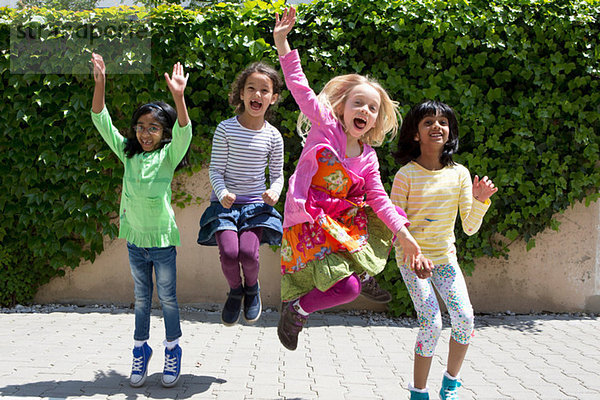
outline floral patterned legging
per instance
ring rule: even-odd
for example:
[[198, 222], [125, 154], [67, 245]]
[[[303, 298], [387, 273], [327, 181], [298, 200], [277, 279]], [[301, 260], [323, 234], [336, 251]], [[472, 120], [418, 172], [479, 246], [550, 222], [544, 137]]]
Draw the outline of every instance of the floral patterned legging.
[[452, 327], [451, 336], [455, 341], [461, 344], [468, 344], [472, 335], [474, 323], [474, 317], [464, 278], [458, 264], [435, 265], [432, 277], [425, 279], [419, 279], [416, 275], [408, 266], [398, 262], [402, 276], [411, 296], [417, 315], [420, 327], [415, 347], [415, 353], [424, 357], [432, 357], [442, 330], [442, 319], [439, 305], [433, 287], [435, 286], [446, 305], [450, 315]]

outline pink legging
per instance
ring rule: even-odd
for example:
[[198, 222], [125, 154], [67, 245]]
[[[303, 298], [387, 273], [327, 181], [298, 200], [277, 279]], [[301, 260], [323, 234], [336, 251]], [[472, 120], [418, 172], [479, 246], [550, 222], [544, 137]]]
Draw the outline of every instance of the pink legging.
[[299, 298], [300, 305], [305, 312], [310, 313], [350, 302], [357, 298], [360, 294], [361, 290], [361, 285], [360, 278], [355, 273], [339, 281], [326, 291], [325, 292], [321, 291], [316, 288]]
[[242, 280], [240, 276], [240, 264], [243, 273], [246, 286], [252, 286], [256, 284], [258, 280], [259, 268], [259, 249], [262, 231], [262, 227], [245, 230], [238, 235], [238, 231], [228, 230], [218, 231], [215, 235], [217, 244], [219, 249], [222, 270], [229, 285], [232, 289], [236, 289], [242, 285]]

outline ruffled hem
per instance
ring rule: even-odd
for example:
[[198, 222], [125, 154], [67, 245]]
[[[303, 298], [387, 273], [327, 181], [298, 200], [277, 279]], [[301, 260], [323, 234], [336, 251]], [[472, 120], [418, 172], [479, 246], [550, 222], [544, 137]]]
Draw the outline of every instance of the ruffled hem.
[[316, 259], [307, 262], [303, 269], [290, 273], [283, 274], [281, 281], [281, 301], [290, 301], [302, 296], [315, 288], [321, 291], [326, 291], [339, 281], [354, 273], [360, 274], [366, 272], [372, 276], [379, 274], [385, 268], [392, 244], [392, 233], [370, 208], [367, 208], [369, 237], [367, 243], [359, 250], [353, 253], [342, 251], [328, 254], [322, 259]]
[[128, 226], [120, 226], [119, 238], [125, 239], [129, 242], [139, 247], [149, 248], [150, 247], [158, 247], [160, 248], [172, 246], [181, 246], [179, 231], [176, 229], [169, 232], [140, 232], [135, 230]]

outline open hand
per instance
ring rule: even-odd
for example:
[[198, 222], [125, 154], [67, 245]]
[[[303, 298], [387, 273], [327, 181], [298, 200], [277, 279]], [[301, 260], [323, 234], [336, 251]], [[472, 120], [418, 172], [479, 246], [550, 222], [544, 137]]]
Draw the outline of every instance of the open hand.
[[179, 61], [173, 66], [172, 77], [169, 77], [168, 73], [164, 74], [167, 84], [174, 98], [179, 97], [183, 97], [184, 91], [186, 87], [188, 78], [189, 78], [189, 73], [184, 75], [184, 71], [183, 66]]
[[473, 197], [478, 200], [482, 202], [486, 202], [492, 195], [498, 191], [498, 188], [494, 186], [493, 181], [486, 176], [484, 176], [480, 181], [479, 176], [475, 175], [473, 183]]
[[276, 45], [278, 41], [286, 40], [287, 36], [292, 29], [296, 21], [296, 9], [292, 6], [290, 6], [289, 9], [286, 9], [281, 17], [276, 12], [276, 21], [275, 26], [273, 31], [273, 35]]
[[105, 65], [102, 56], [98, 54], [92, 52], [92, 56], [91, 60], [93, 67], [94, 80], [99, 83], [104, 83], [105, 79]]

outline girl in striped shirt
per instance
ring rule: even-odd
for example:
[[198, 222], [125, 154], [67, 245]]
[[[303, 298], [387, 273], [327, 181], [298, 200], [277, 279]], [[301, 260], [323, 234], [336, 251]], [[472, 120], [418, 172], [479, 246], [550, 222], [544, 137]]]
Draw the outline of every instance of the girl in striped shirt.
[[[201, 217], [198, 243], [202, 245], [218, 246], [223, 273], [230, 287], [229, 293], [222, 312], [222, 322], [228, 326], [236, 324], [239, 319], [243, 301], [244, 319], [251, 324], [259, 319], [262, 308], [258, 278], [259, 272], [259, 246], [263, 243], [279, 246], [282, 235], [282, 217], [273, 207], [277, 202], [283, 187], [283, 140], [279, 131], [265, 120], [281, 93], [283, 81], [278, 73], [272, 67], [260, 61], [249, 66], [238, 75], [229, 94], [229, 102], [235, 109], [237, 115], [220, 123], [217, 127], [213, 138], [209, 177], [212, 185], [211, 204]], [[265, 171], [268, 166], [270, 185], [266, 187]], [[244, 279], [240, 275], [240, 268]]]
[[414, 370], [414, 382], [409, 387], [412, 399], [429, 399], [426, 385], [434, 350], [442, 329], [442, 321], [440, 309], [432, 286], [436, 287], [450, 314], [452, 326], [447, 369], [444, 375], [440, 395], [440, 399], [457, 399], [457, 388], [461, 385], [457, 378], [466, 353], [473, 328], [473, 312], [464, 278], [457, 262], [454, 229], [457, 214], [459, 210], [465, 234], [472, 235], [478, 231], [484, 216], [491, 203], [489, 198], [498, 190], [487, 176], [480, 180], [477, 175], [471, 184], [470, 171], [452, 160], [452, 155], [457, 152], [459, 139], [457, 119], [453, 110], [448, 105], [435, 101], [426, 101], [412, 108], [404, 120], [400, 134], [396, 159], [403, 167], [396, 173], [390, 198], [394, 204], [403, 208], [411, 222], [409, 230], [417, 241], [424, 255], [435, 263], [433, 270], [412, 270], [403, 261], [402, 247], [396, 249], [397, 262], [416, 309], [420, 327], [415, 347]]

